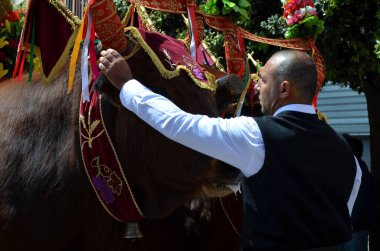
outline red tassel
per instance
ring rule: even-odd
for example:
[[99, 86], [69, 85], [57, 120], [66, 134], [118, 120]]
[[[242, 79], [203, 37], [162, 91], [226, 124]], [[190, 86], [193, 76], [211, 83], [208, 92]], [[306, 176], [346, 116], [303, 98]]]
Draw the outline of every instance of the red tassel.
[[[19, 72], [17, 80], [20, 81], [21, 79], [24, 67], [25, 60], [27, 52], [27, 50], [28, 49], [24, 48], [23, 53], [21, 64], [19, 70]], [[33, 23], [32, 20], [29, 24], [28, 26], [28, 30], [26, 40], [25, 47], [27, 43], [28, 40], [29, 42], [30, 31]], [[30, 18], [30, 20], [32, 19], [32, 15]]]
[[[31, 5], [33, 1], [31, 0], [30, 0], [28, 4], [27, 10], [25, 15], [24, 20], [23, 27], [19, 42], [17, 51], [17, 55], [13, 73], [12, 72], [12, 77], [13, 79], [16, 77], [20, 62], [21, 56], [21, 55], [23, 51], [22, 47], [24, 43], [24, 37], [26, 29], [27, 19], [28, 21], [29, 12], [31, 12]], [[30, 25], [31, 27], [30, 23], [29, 26], [28, 30], [30, 30]]]

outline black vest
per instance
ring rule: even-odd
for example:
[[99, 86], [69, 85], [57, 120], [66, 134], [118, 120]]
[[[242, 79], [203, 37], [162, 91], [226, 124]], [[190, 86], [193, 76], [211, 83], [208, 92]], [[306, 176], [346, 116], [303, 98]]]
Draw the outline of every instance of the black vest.
[[352, 228], [347, 203], [353, 187], [356, 170], [356, 166], [352, 152], [347, 143], [329, 126], [318, 119], [316, 115], [297, 112], [285, 111], [275, 117], [269, 116], [255, 118], [262, 133], [265, 149], [265, 160], [262, 169], [256, 174], [246, 179], [243, 190], [244, 198], [244, 215], [242, 245], [243, 251], [262, 250], [298, 250], [313, 247], [328, 246], [345, 242], [351, 238]]

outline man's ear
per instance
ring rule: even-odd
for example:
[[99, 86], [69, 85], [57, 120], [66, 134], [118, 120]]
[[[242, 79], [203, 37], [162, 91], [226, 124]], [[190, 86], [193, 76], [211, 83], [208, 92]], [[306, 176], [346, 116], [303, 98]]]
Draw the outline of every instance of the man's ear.
[[283, 98], [289, 97], [291, 92], [292, 87], [290, 83], [288, 81], [284, 81], [280, 83], [279, 92], [280, 90], [280, 97]]

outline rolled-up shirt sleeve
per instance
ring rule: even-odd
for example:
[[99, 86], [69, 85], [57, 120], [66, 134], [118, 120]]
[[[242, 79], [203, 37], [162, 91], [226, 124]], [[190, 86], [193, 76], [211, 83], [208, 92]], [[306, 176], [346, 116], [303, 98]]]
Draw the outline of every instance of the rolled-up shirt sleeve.
[[129, 80], [123, 87], [120, 92], [120, 98], [123, 105], [155, 129], [170, 139], [202, 153], [227, 163], [239, 169], [247, 177], [254, 175], [260, 170], [263, 164], [265, 154], [264, 145], [261, 133], [257, 124], [253, 118], [247, 117], [240, 117], [228, 119], [216, 118], [211, 118], [205, 115], [195, 115], [185, 112], [179, 108], [169, 100], [164, 97], [153, 92], [136, 80]]

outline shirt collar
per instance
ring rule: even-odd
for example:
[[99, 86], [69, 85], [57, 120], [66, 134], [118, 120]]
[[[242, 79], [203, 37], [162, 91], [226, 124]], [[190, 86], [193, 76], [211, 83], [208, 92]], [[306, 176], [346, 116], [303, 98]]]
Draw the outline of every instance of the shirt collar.
[[275, 116], [282, 112], [287, 111], [293, 111], [307, 113], [312, 114], [316, 114], [315, 109], [312, 105], [298, 104], [289, 104], [279, 108], [274, 114], [274, 116]]

